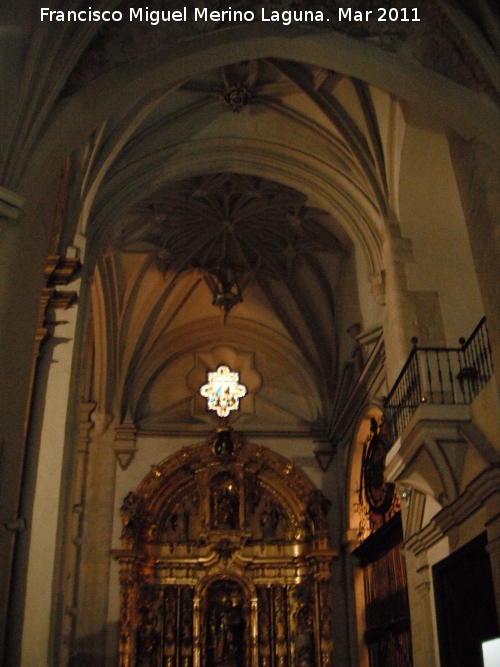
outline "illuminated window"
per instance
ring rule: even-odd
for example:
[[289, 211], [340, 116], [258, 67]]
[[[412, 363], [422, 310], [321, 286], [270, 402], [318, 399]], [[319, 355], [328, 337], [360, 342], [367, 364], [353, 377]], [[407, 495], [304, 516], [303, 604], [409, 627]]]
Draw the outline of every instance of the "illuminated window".
[[247, 391], [246, 387], [239, 383], [239, 373], [230, 371], [229, 367], [225, 366], [220, 366], [217, 371], [208, 373], [208, 383], [204, 385], [200, 388], [200, 394], [207, 399], [207, 408], [210, 410], [216, 410], [219, 417], [224, 417], [228, 416], [230, 411], [239, 409], [239, 399], [246, 395]]

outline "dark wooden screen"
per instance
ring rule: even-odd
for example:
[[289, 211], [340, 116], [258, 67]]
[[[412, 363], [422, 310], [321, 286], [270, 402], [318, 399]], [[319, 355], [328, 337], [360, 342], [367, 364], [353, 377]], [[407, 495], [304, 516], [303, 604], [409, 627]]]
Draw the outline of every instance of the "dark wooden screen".
[[406, 569], [402, 547], [402, 530], [400, 512], [366, 539], [354, 553], [360, 558], [364, 570], [365, 578], [366, 630], [365, 639], [369, 653], [370, 667], [412, 667], [411, 629], [407, 589]]

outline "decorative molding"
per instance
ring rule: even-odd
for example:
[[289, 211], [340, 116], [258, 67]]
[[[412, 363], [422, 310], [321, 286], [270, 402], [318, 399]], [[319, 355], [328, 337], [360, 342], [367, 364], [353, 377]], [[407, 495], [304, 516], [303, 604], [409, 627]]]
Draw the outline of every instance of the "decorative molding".
[[[289, 439], [316, 440], [324, 442], [325, 434], [323, 430], [298, 431], [292, 430], [246, 430], [242, 428], [238, 428], [239, 433], [245, 438], [259, 439]], [[182, 430], [178, 430], [174, 429], [170, 430], [167, 427], [163, 429], [138, 429], [137, 434], [142, 438], [155, 438], [162, 437], [186, 439], [186, 429]], [[206, 427], [200, 430], [191, 427], [189, 433], [196, 437], [205, 438], [209, 436], [212, 431], [208, 431]]]
[[107, 413], [100, 410], [94, 410], [91, 414], [91, 419], [93, 423], [94, 427], [94, 434], [98, 436], [102, 435], [106, 432], [113, 420], [113, 415]]
[[373, 273], [368, 280], [368, 288], [376, 302], [377, 302], [379, 306], [385, 306], [386, 302], [385, 295], [385, 291], [386, 287], [385, 282], [385, 271], [383, 270], [377, 273]]
[[115, 450], [115, 455], [121, 469], [124, 471], [129, 467], [135, 456], [135, 450], [127, 451], [119, 450]]
[[77, 450], [79, 454], [84, 454], [88, 453], [88, 447], [90, 440], [90, 432], [94, 425], [91, 416], [97, 405], [95, 402], [88, 401], [79, 403], [78, 437], [77, 440]]
[[[410, 487], [410, 490], [407, 497], [409, 502], [404, 529], [405, 540], [418, 533], [421, 529], [424, 515], [426, 495], [414, 488]], [[398, 492], [401, 498], [403, 498], [404, 491], [398, 488]]]
[[52, 290], [49, 299], [47, 307], [48, 308], [60, 310], [65, 310], [72, 306], [76, 302], [78, 297], [77, 292], [73, 291], [68, 291]]
[[0, 185], [0, 215], [9, 219], [17, 219], [24, 204], [24, 198], [10, 190]]
[[409, 538], [405, 543], [405, 548], [418, 556], [422, 551], [427, 550], [444, 537], [453, 528], [461, 524], [475, 512], [479, 510], [492, 495], [500, 493], [500, 467], [492, 467], [485, 471], [469, 485], [463, 494], [452, 503], [443, 509], [418, 533]]
[[317, 450], [313, 453], [322, 472], [326, 472], [329, 468], [333, 460], [335, 454], [335, 450], [330, 447], [329, 449]]
[[77, 301], [78, 295], [76, 291], [68, 290], [58, 290], [55, 286], [64, 286], [69, 284], [75, 277], [81, 266], [80, 260], [76, 258], [64, 258], [58, 255], [49, 255], [45, 267], [45, 282], [42, 292], [38, 314], [38, 319], [35, 339], [37, 344], [36, 354], [39, 354], [42, 346], [53, 334], [53, 327], [59, 323], [46, 320], [51, 309], [66, 310]]
[[82, 265], [80, 259], [75, 257], [64, 257], [57, 255], [48, 255], [45, 271], [46, 286], [59, 285], [57, 286], [67, 285], [74, 279], [76, 274], [80, 269]]
[[115, 456], [122, 470], [126, 470], [132, 462], [135, 456], [137, 449], [136, 440], [137, 442], [137, 431], [134, 425], [121, 425], [116, 428], [115, 435], [114, 448]]
[[228, 539], [222, 539], [210, 548], [212, 551], [216, 552], [220, 560], [226, 565], [234, 553], [240, 550], [241, 546], [240, 544], [232, 542]]
[[6, 530], [13, 532], [25, 532], [27, 527], [26, 519], [23, 517], [19, 517], [11, 521], [6, 522], [3, 524]]

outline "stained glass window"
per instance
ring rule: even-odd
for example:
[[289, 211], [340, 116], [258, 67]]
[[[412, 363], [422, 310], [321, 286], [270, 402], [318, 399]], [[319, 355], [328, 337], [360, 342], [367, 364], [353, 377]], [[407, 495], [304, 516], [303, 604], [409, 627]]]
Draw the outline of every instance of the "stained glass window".
[[200, 394], [207, 399], [207, 408], [210, 410], [216, 410], [219, 417], [227, 417], [231, 410], [239, 410], [239, 399], [246, 395], [248, 389], [243, 385], [239, 383], [239, 372], [233, 372], [226, 366], [221, 366], [214, 372], [208, 372], [208, 383], [204, 385], [200, 388]]

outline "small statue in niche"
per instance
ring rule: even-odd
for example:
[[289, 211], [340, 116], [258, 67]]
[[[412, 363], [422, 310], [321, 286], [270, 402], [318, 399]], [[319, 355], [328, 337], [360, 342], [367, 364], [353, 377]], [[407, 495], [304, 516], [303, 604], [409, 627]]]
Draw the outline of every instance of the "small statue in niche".
[[239, 515], [239, 493], [236, 485], [232, 480], [228, 480], [219, 486], [216, 486], [212, 491], [212, 522], [213, 528], [221, 530], [234, 530], [240, 528]]
[[220, 429], [218, 432], [217, 437], [214, 444], [214, 451], [217, 456], [229, 456], [233, 453], [234, 449], [234, 444], [232, 434], [232, 429], [228, 428], [226, 429]]
[[275, 504], [268, 500], [266, 500], [265, 504], [260, 516], [260, 527], [263, 540], [273, 540], [276, 536], [276, 531], [280, 517], [280, 513]]
[[140, 499], [131, 490], [124, 499], [120, 510], [122, 518], [123, 529], [122, 530], [121, 539], [128, 542], [132, 542], [140, 536], [141, 528], [142, 528], [141, 523], [143, 516]]
[[238, 506], [238, 501], [236, 495], [226, 488], [223, 488], [220, 492], [218, 496], [216, 519], [216, 528], [233, 529], [238, 528], [238, 518], [237, 514]]
[[125, 497], [122, 505], [120, 509], [122, 513], [130, 513], [130, 511], [134, 509], [138, 502], [138, 499], [132, 490]]
[[306, 514], [314, 526], [314, 530], [328, 530], [327, 514], [331, 502], [325, 497], [321, 491], [315, 490], [309, 495]]
[[175, 534], [176, 539], [179, 541], [188, 541], [189, 533], [189, 513], [184, 503], [181, 503], [176, 510], [170, 517], [170, 525]]
[[206, 593], [206, 623], [207, 627], [206, 640], [206, 667], [246, 667], [248, 659], [246, 643], [245, 622], [246, 615], [244, 606], [245, 594], [241, 586], [233, 580], [221, 579], [211, 583]]
[[257, 480], [257, 476], [254, 474], [248, 474], [245, 476], [244, 485], [245, 509], [245, 514], [247, 521], [256, 511], [261, 499], [261, 490]]
[[229, 597], [224, 600], [220, 606], [213, 609], [210, 619], [210, 627], [212, 638], [214, 665], [236, 664], [233, 660], [242, 658], [241, 653], [243, 622], [240, 605]]

